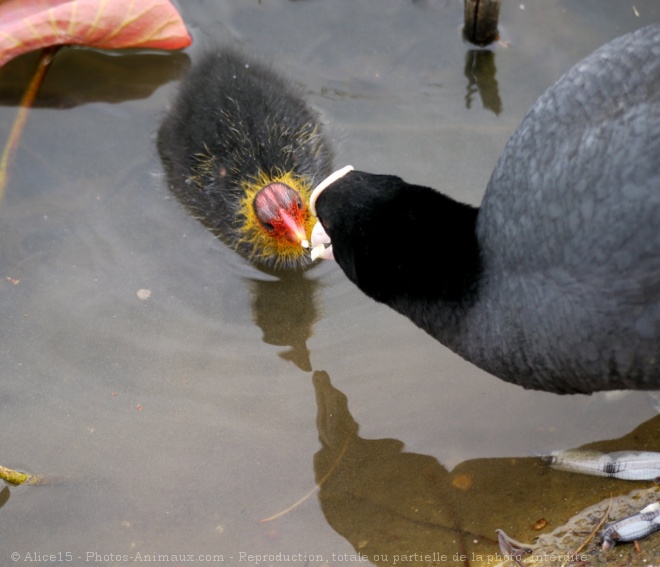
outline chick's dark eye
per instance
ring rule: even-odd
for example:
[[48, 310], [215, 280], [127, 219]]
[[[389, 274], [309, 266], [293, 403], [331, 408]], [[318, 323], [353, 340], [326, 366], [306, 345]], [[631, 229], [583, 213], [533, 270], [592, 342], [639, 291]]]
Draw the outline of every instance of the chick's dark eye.
[[270, 232], [274, 231], [274, 225], [268, 222], [263, 222], [262, 220], [262, 223], [261, 223], [264, 228]]
[[303, 204], [302, 200], [300, 196], [296, 196], [296, 200], [298, 208], [301, 209], [303, 208]]

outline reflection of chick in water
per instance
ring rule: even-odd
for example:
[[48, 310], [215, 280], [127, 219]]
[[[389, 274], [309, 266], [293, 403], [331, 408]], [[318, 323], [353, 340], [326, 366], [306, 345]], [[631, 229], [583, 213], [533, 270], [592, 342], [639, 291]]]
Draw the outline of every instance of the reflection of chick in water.
[[[462, 462], [449, 473], [433, 456], [403, 452], [403, 443], [395, 439], [364, 440], [358, 436], [358, 425], [349, 412], [346, 396], [332, 386], [327, 373], [318, 371], [313, 374], [318, 409], [317, 426], [322, 447], [314, 457], [315, 477], [320, 486], [319, 499], [327, 522], [360, 553], [378, 565], [392, 565], [394, 556], [407, 555], [407, 560], [398, 562], [411, 567], [419, 567], [436, 564], [449, 567], [471, 565], [496, 565], [495, 555], [502, 553], [497, 544], [495, 530], [501, 528], [523, 541], [532, 542], [541, 534], [562, 526], [576, 511], [619, 494], [625, 494], [641, 486], [621, 480], [569, 474], [547, 468], [539, 458], [474, 459]], [[610, 451], [633, 447], [643, 450], [655, 448], [660, 415], [620, 439], [595, 443], [587, 448], [600, 451]], [[420, 560], [421, 555], [435, 553], [447, 556], [436, 563]], [[547, 529], [540, 531], [533, 526], [542, 517], [547, 523]], [[576, 539], [583, 541], [584, 534], [577, 534]], [[471, 561], [460, 560], [461, 554]]]
[[166, 169], [172, 191], [192, 212], [224, 241], [260, 268], [304, 269], [312, 264], [306, 246], [314, 222], [308, 206], [310, 189], [331, 172], [331, 153], [322, 134], [320, 122], [300, 98], [294, 86], [264, 66], [226, 49], [206, 54], [183, 81], [179, 94], [160, 130], [158, 142], [160, 154]]
[[281, 358], [291, 361], [299, 368], [307, 372], [312, 370], [309, 350], [305, 342], [312, 335], [312, 327], [318, 317], [314, 299], [314, 290], [317, 285], [317, 281], [305, 278], [296, 273], [288, 274], [282, 273], [277, 281], [266, 281], [256, 280], [250, 283], [254, 294], [252, 305], [254, 322], [262, 329], [264, 343], [279, 346], [289, 346], [290, 348], [278, 354]]

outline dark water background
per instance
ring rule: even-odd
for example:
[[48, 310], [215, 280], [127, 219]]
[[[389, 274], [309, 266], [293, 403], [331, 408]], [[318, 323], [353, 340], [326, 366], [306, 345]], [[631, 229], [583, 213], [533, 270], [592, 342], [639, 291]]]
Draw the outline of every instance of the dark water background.
[[[543, 517], [555, 528], [582, 507], [633, 487], [624, 481], [578, 477], [545, 469], [535, 456], [600, 440], [604, 449], [659, 449], [656, 410], [648, 393], [617, 393], [567, 397], [525, 391], [497, 380], [458, 358], [394, 312], [363, 297], [331, 262], [311, 270], [304, 279], [277, 280], [253, 269], [198, 224], [168, 193], [154, 143], [158, 126], [187, 64], [217, 42], [230, 44], [262, 57], [303, 88], [327, 125], [337, 157], [335, 164], [399, 175], [477, 205], [503, 145], [533, 101], [574, 63], [613, 37], [660, 19], [660, 7], [655, 0], [528, 1], [502, 5], [502, 40], [482, 65], [496, 71], [494, 84], [461, 40], [462, 5], [459, 1], [339, 0], [217, 2], [212, 0], [179, 3], [195, 42], [185, 53], [108, 54], [84, 49], [63, 49], [57, 56], [26, 127], [0, 211], [0, 464], [64, 479], [64, 483], [44, 488], [4, 488], [0, 493], [0, 565], [11, 565], [11, 555], [71, 553], [73, 565], [125, 566], [137, 554], [221, 554], [227, 564], [252, 564], [246, 554], [315, 554], [307, 564], [354, 565], [338, 556], [360, 552], [379, 565], [391, 565], [395, 554], [408, 555], [407, 565], [426, 565], [408, 554], [437, 552], [435, 565], [453, 565], [454, 553], [495, 553], [494, 529], [500, 527], [523, 541], [533, 538], [532, 523]], [[5, 140], [36, 59], [29, 54], [0, 69], [0, 137]], [[258, 521], [287, 509], [306, 495], [302, 504], [266, 524]], [[138, 290], [150, 290], [149, 299], [139, 299]], [[63, 564], [49, 558], [40, 565]]]

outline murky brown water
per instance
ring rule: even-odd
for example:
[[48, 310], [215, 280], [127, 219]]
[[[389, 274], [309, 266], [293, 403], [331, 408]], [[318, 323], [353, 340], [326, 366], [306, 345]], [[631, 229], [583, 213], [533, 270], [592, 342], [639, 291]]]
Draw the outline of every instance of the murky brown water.
[[[303, 563], [353, 566], [358, 552], [381, 565], [455, 565], [454, 555], [496, 554], [495, 528], [529, 541], [533, 522], [543, 517], [551, 530], [581, 508], [634, 486], [627, 482], [574, 476], [544, 468], [534, 456], [595, 441], [623, 438], [597, 447], [659, 450], [659, 424], [650, 396], [639, 392], [570, 398], [525, 391], [489, 376], [456, 357], [392, 311], [365, 299], [330, 262], [299, 278], [278, 281], [248, 266], [187, 214], [168, 193], [154, 145], [155, 132], [186, 63], [215, 42], [233, 43], [265, 58], [307, 90], [309, 103], [320, 111], [334, 142], [338, 166], [350, 163], [361, 169], [399, 174], [410, 181], [434, 186], [460, 199], [477, 204], [504, 143], [535, 98], [578, 59], [615, 36], [660, 19], [658, 2], [609, 0], [572, 2], [531, 1], [502, 5], [502, 31], [509, 46], [495, 49], [496, 83], [480, 93], [460, 31], [462, 8], [459, 1], [344, 0], [299, 2], [268, 0], [260, 2], [186, 2], [181, 7], [196, 42], [186, 54], [110, 55], [79, 49], [61, 50], [29, 118], [0, 211], [1, 464], [65, 479], [64, 483], [44, 488], [4, 488], [0, 493], [0, 564], [46, 555], [41, 565], [69, 564], [109, 566], [135, 564], [135, 557], [175, 554], [245, 565], [256, 565], [255, 554], [284, 554], [269, 563]], [[0, 138], [5, 139], [35, 58], [27, 55], [0, 71]], [[189, 565], [187, 557], [160, 564]], [[286, 510], [277, 520], [258, 521]]]

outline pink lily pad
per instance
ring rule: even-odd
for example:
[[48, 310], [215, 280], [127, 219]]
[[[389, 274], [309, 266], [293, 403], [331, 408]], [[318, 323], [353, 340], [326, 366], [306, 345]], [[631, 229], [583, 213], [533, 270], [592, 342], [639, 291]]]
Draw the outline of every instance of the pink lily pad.
[[74, 44], [103, 49], [136, 48], [179, 49], [190, 45], [191, 39], [179, 13], [169, 0], [2, 0], [0, 4], [0, 66], [20, 54], [52, 45]]

